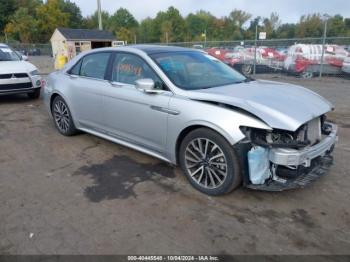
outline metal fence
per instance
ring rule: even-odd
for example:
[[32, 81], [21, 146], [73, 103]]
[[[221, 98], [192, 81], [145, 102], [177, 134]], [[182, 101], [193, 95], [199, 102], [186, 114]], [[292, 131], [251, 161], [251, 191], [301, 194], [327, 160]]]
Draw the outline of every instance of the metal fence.
[[227, 41], [189, 42], [175, 43], [164, 43], [170, 45], [195, 48], [202, 49], [211, 55], [224, 62], [246, 75], [267, 74], [286, 74], [304, 78], [311, 78], [327, 76], [350, 78], [350, 37], [330, 37], [328, 38], [306, 38], [255, 40]]
[[[306, 38], [255, 40], [225, 41], [186, 42], [166, 43], [156, 43], [162, 45], [167, 45], [187, 47], [201, 49], [213, 56], [229, 65], [246, 75], [271, 74], [278, 74], [291, 75], [295, 77], [310, 78], [318, 78], [324, 76], [338, 77], [350, 79], [350, 37], [330, 37], [326, 38]], [[15, 49], [30, 57], [30, 61], [38, 64], [39, 67], [43, 67], [42, 71], [49, 72], [53, 67], [52, 50], [50, 44], [27, 44], [15, 42], [9, 44]]]
[[52, 51], [51, 44], [37, 44], [27, 43], [11, 42], [13, 43], [8, 43], [11, 47], [27, 56], [52, 56]]

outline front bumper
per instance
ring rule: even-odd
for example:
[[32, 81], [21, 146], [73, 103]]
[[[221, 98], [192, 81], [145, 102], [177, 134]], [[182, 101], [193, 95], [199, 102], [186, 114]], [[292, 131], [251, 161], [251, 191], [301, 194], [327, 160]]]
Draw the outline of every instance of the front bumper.
[[301, 165], [305, 167], [310, 167], [312, 160], [320, 156], [324, 156], [327, 152], [331, 150], [337, 140], [337, 125], [329, 123], [332, 127], [331, 133], [321, 141], [315, 145], [310, 147], [299, 150], [294, 149], [282, 148], [274, 148], [270, 150], [269, 156], [269, 160], [273, 163], [277, 165], [290, 166], [297, 166]]
[[314, 161], [314, 165], [308, 169], [308, 171], [294, 178], [291, 178], [282, 182], [280, 180], [276, 180], [270, 179], [261, 185], [256, 185], [250, 184], [245, 187], [256, 190], [269, 191], [281, 191], [299, 188], [302, 188], [308, 185], [314, 181], [327, 174], [330, 168], [333, 163], [333, 157], [328, 153], [324, 156], [319, 158]]
[[[331, 155], [335, 144], [338, 138], [337, 133], [337, 125], [329, 123], [332, 127], [332, 132], [316, 145], [299, 150], [284, 148], [271, 148], [269, 154], [269, 159], [271, 166], [276, 168], [273, 176], [264, 182], [266, 183], [257, 185], [251, 184], [246, 185], [246, 187], [257, 190], [270, 191], [280, 191], [304, 187], [320, 177], [327, 174], [333, 162], [333, 158]], [[278, 176], [278, 168], [282, 166], [282, 173], [284, 171], [284, 175], [288, 175], [282, 178]], [[294, 171], [289, 172], [291, 169], [285, 167], [295, 168]], [[287, 174], [285, 172], [287, 169]]]
[[29, 77], [18, 78], [4, 79], [0, 79], [0, 95], [20, 94], [21, 93], [29, 93], [33, 92], [38, 89], [41, 88], [42, 80], [41, 76], [37, 75], [33, 76], [27, 76]]

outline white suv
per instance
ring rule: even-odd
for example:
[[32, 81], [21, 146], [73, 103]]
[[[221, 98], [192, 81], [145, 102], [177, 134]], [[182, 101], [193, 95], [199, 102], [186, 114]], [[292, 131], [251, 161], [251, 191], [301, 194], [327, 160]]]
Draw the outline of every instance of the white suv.
[[23, 93], [27, 93], [29, 97], [34, 99], [39, 98], [42, 83], [42, 79], [39, 73], [37, 68], [32, 64], [23, 60], [17, 53], [8, 46], [0, 43], [0, 95], [16, 94]]

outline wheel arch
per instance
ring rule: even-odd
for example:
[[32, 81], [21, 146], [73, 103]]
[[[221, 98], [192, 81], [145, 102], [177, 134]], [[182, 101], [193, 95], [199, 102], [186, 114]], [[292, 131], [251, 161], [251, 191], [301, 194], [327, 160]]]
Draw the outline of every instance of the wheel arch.
[[197, 129], [204, 128], [210, 129], [211, 130], [217, 133], [223, 137], [230, 145], [232, 145], [236, 143], [230, 135], [225, 131], [221, 128], [211, 123], [205, 122], [199, 122], [197, 123], [193, 123], [183, 128], [177, 137], [175, 145], [175, 163], [179, 165], [179, 153], [181, 144], [184, 138], [191, 132]]
[[64, 100], [68, 107], [72, 117], [74, 123], [77, 128], [79, 127], [78, 122], [76, 120], [75, 113], [71, 106], [70, 105], [69, 100], [68, 102], [66, 98], [62, 93], [55, 91], [51, 94], [51, 95], [49, 99], [49, 109], [52, 116], [52, 105], [55, 98], [59, 96], [60, 97]]

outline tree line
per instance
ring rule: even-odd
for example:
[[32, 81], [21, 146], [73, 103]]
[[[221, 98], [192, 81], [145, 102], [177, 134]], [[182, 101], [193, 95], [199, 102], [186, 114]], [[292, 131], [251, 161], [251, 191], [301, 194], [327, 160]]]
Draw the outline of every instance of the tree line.
[[[322, 37], [324, 25], [323, 16], [318, 13], [301, 16], [297, 23], [283, 23], [275, 11], [268, 17], [254, 17], [250, 14], [242, 10], [234, 9], [227, 16], [216, 17], [208, 11], [200, 10], [183, 17], [176, 7], [170, 7], [165, 11], [159, 11], [154, 18], [149, 17], [138, 22], [133, 15], [125, 8], [120, 8], [112, 14], [102, 10], [103, 28], [113, 33], [118, 40], [125, 40], [133, 43], [136, 39], [137, 43], [171, 42], [204, 41], [204, 37], [208, 41], [226, 41], [254, 39], [256, 26], [258, 26], [258, 30], [266, 32], [269, 39], [284, 38]], [[26, 43], [47, 43], [55, 29], [59, 27], [98, 29], [98, 15], [96, 11], [92, 16], [83, 17], [80, 8], [74, 3], [67, 0], [48, 0], [44, 2], [40, 0], [0, 0], [0, 41], [7, 39], [20, 41]], [[345, 18], [339, 14], [328, 18], [328, 36], [350, 36], [350, 18]]]

